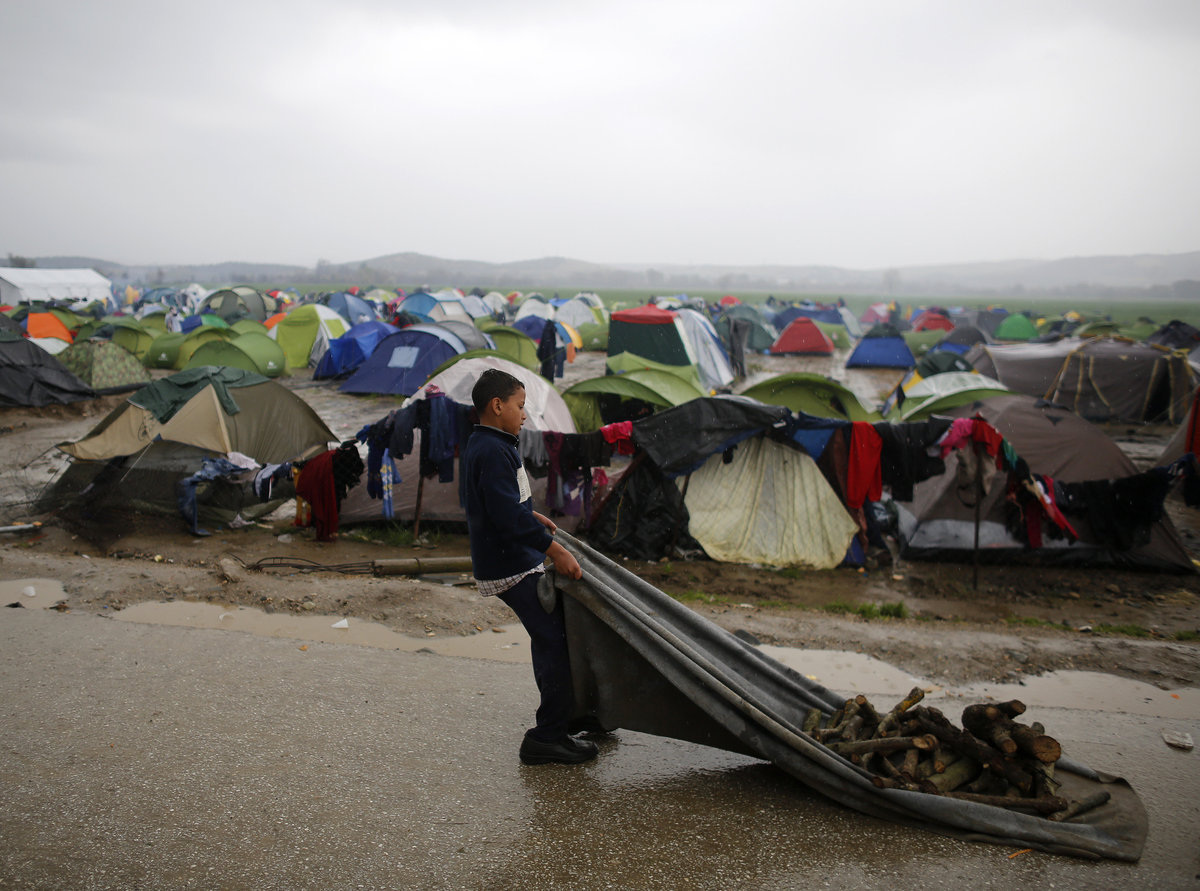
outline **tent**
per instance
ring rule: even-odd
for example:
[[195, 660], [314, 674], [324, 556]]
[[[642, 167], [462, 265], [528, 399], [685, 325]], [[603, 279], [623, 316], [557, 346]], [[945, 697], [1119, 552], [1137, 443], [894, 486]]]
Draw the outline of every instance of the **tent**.
[[921, 331], [911, 330], [902, 332], [901, 336], [907, 346], [914, 356], [922, 356], [934, 349], [942, 340], [947, 332], [943, 330], [934, 328]]
[[726, 347], [730, 348], [731, 324], [735, 319], [744, 321], [750, 326], [745, 349], [760, 352], [770, 350], [778, 337], [778, 333], [759, 309], [752, 305], [741, 303], [727, 306], [713, 322], [714, 326]]
[[241, 319], [229, 325], [231, 329], [238, 334], [253, 333], [258, 333], [269, 337], [269, 328], [261, 321], [250, 319]]
[[56, 300], [83, 301], [98, 301], [108, 305], [112, 295], [112, 286], [110, 281], [91, 269], [53, 269], [0, 267], [0, 304], [9, 305]]
[[[577, 432], [563, 399], [550, 383], [531, 371], [501, 357], [491, 356], [463, 357], [437, 373], [403, 403], [407, 406], [425, 398], [435, 388], [456, 402], [465, 405], [471, 405], [471, 390], [483, 371], [494, 368], [508, 372], [524, 382], [526, 393], [526, 429], [567, 433]], [[465, 521], [465, 512], [459, 502], [459, 481], [456, 474], [455, 481], [443, 483], [436, 477], [427, 478], [421, 486], [421, 515], [423, 519], [446, 521]], [[394, 461], [395, 472], [404, 483], [393, 486], [392, 498], [395, 517], [407, 519], [414, 517], [417, 501], [421, 431], [415, 430], [412, 453]], [[381, 502], [370, 498], [364, 485], [351, 489], [341, 507], [338, 522], [345, 524], [381, 519]], [[537, 505], [544, 504], [546, 480], [530, 476], [531, 491]]]
[[580, 292], [555, 310], [555, 318], [577, 329], [586, 325], [594, 325], [607, 326], [610, 320], [610, 314], [597, 294]]
[[237, 286], [216, 291], [206, 297], [197, 308], [197, 314], [208, 312], [214, 313], [229, 323], [244, 318], [250, 318], [261, 322], [278, 311], [279, 305], [276, 298], [266, 295], [249, 286]]
[[495, 349], [507, 358], [523, 367], [531, 369], [538, 369], [539, 361], [537, 357], [537, 342], [518, 329], [500, 325], [496, 325], [486, 329], [486, 333], [490, 336], [495, 344]]
[[684, 307], [676, 313], [688, 338], [691, 349], [696, 358], [695, 364], [705, 387], [713, 391], [727, 387], [733, 383], [734, 375], [729, 361], [729, 357], [710, 319], [702, 311], [689, 307]]
[[591, 432], [606, 424], [633, 419], [663, 408], [679, 405], [706, 395], [697, 383], [689, 381], [671, 372], [656, 368], [638, 368], [619, 374], [608, 375], [579, 382], [566, 389], [562, 395], [580, 432]]
[[936, 414], [941, 414], [953, 408], [997, 395], [1012, 393], [1004, 385], [990, 378], [974, 372], [948, 371], [915, 382], [902, 391], [904, 397], [888, 417], [888, 421], [909, 422], [923, 421]]
[[396, 312], [404, 312], [428, 322], [440, 322], [453, 319], [471, 324], [473, 319], [458, 299], [445, 299], [423, 292], [419, 292], [410, 295], [400, 302]]
[[970, 372], [974, 370], [970, 363], [962, 356], [952, 351], [939, 351], [928, 352], [918, 360], [915, 367], [915, 372], [918, 378], [926, 378], [948, 372]]
[[1094, 422], [1178, 423], [1184, 415], [1192, 389], [1193, 372], [1184, 356], [1163, 347], [1116, 338], [1099, 337], [1080, 340], [1070, 339], [1041, 344], [977, 345], [965, 357], [980, 373], [993, 377], [1015, 392], [1041, 397], [1070, 408], [1081, 416]]
[[832, 379], [809, 373], [787, 373], [766, 380], [744, 390], [741, 395], [769, 405], [784, 406], [795, 412], [825, 418], [836, 418], [852, 421], [880, 421], [879, 413], [866, 406], [852, 391]]
[[97, 339], [78, 341], [59, 354], [58, 358], [65, 368], [94, 390], [101, 393], [112, 393], [141, 387], [150, 381], [150, 376], [146, 369], [134, 355], [111, 341]]
[[349, 327], [379, 319], [374, 305], [361, 297], [345, 292], [338, 292], [323, 298], [320, 302], [336, 312], [341, 316]]
[[555, 319], [556, 309], [541, 295], [530, 295], [518, 305], [514, 321], [518, 321], [531, 316], [543, 319]]
[[939, 312], [930, 310], [921, 313], [913, 320], [913, 331], [939, 330], [947, 332], [953, 330], [955, 325], [947, 316]]
[[994, 335], [997, 340], [1008, 341], [1027, 341], [1038, 335], [1037, 329], [1033, 322], [1026, 315], [1015, 313], [1007, 316], [998, 326], [995, 330]]
[[205, 312], [205, 313], [194, 315], [184, 318], [180, 324], [180, 331], [185, 334], [190, 333], [201, 327], [223, 328], [227, 329], [231, 326], [222, 317], [212, 312]]
[[317, 364], [328, 347], [329, 342], [343, 335], [350, 326], [340, 315], [328, 307], [318, 304], [307, 304], [296, 307], [272, 327], [270, 335], [283, 348], [289, 368], [299, 368]]
[[216, 341], [228, 341], [234, 336], [232, 330], [227, 327], [223, 328], [208, 326], [202, 326], [184, 335], [179, 345], [179, 350], [174, 366], [177, 370], [185, 367], [190, 361], [194, 353], [205, 344]]
[[214, 339], [200, 345], [186, 361], [183, 367], [187, 369], [206, 366], [221, 366], [235, 368], [257, 373], [269, 378], [274, 378], [286, 373], [286, 358], [280, 345], [265, 334], [250, 332], [227, 339]]
[[[1132, 461], [1100, 429], [1062, 407], [1023, 395], [999, 395], [938, 412], [944, 415], [963, 418], [981, 416], [1004, 436], [1034, 473], [1045, 475], [1060, 483], [1121, 479], [1137, 473]], [[1080, 536], [1077, 542], [1045, 537], [1041, 548], [1032, 548], [1011, 533], [1007, 519], [1007, 474], [996, 473], [987, 485], [980, 509], [979, 561], [990, 563], [1014, 562], [1128, 566], [1194, 572], [1193, 566], [1168, 518], [1164, 517], [1152, 525], [1148, 541], [1128, 550], [1118, 550], [1102, 541], [1087, 518], [1072, 514], [1068, 518]], [[946, 456], [946, 473], [917, 484], [912, 502], [898, 502], [902, 558], [972, 560], [974, 536], [974, 496], [964, 498], [958, 470], [965, 458], [961, 451]]]
[[1181, 349], [1190, 352], [1200, 348], [1200, 330], [1180, 320], [1171, 320], [1144, 339], [1147, 343], [1162, 346], [1173, 349]]
[[73, 343], [74, 335], [69, 324], [62, 319], [61, 314], [50, 311], [32, 311], [27, 314], [24, 322], [24, 326], [28, 336], [33, 339], [56, 338], [68, 344]]
[[912, 368], [915, 364], [915, 359], [900, 333], [893, 326], [878, 322], [871, 330], [867, 332], [847, 359], [845, 368]]
[[358, 368], [370, 355], [378, 344], [386, 337], [401, 330], [394, 326], [377, 320], [359, 323], [348, 329], [342, 336], [330, 341], [329, 346], [313, 373], [313, 380], [347, 376]]
[[937, 346], [937, 351], [950, 351], [961, 354], [965, 353], [969, 348], [977, 343], [988, 343], [992, 340], [978, 328], [969, 324], [960, 324], [944, 336]]
[[611, 319], [608, 348], [609, 357], [625, 352], [665, 365], [696, 367], [703, 385], [709, 390], [729, 385], [733, 379], [732, 370], [711, 324], [696, 311], [686, 309], [675, 312], [648, 305], [614, 313]]
[[457, 335], [441, 325], [421, 324], [404, 328], [380, 341], [372, 353], [339, 388], [343, 392], [386, 394], [409, 396], [424, 385], [434, 370], [453, 355], [466, 352], [468, 348]]
[[[73, 518], [104, 522], [108, 508], [122, 508], [177, 515], [177, 483], [201, 469], [203, 460], [238, 452], [263, 465], [309, 458], [325, 450], [337, 437], [302, 399], [280, 384], [241, 369], [204, 367], [183, 371], [154, 382], [134, 393], [81, 439], [57, 445], [73, 459], [40, 502], [44, 509], [67, 510]], [[247, 486], [215, 480], [197, 495], [201, 521], [227, 523], [236, 518], [253, 519], [278, 509], [283, 500], [260, 501]]]
[[150, 368], [176, 368], [179, 361], [180, 348], [186, 336], [181, 333], [163, 333], [154, 338], [142, 359], [143, 364]]
[[671, 365], [652, 361], [630, 353], [621, 353], [606, 358], [606, 369], [609, 374], [622, 374], [637, 370], [655, 370], [670, 374], [683, 380], [699, 391], [703, 393], [704, 389], [696, 367], [691, 365]]
[[810, 318], [798, 317], [788, 324], [770, 348], [771, 354], [807, 354], [830, 355], [834, 352], [834, 343]]
[[0, 331], [0, 406], [8, 407], [21, 406], [39, 407], [54, 404], [65, 404], [91, 398], [95, 395], [91, 388], [69, 371], [55, 358], [28, 340], [10, 331]]

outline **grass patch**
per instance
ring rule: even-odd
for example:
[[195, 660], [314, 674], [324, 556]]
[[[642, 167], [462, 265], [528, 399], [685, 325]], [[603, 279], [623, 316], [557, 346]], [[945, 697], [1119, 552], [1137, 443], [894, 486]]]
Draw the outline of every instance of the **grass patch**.
[[659, 564], [659, 570], [662, 574], [666, 575], [670, 575], [674, 570], [672, 563], [668, 561]]
[[1059, 627], [1055, 622], [1035, 616], [1009, 616], [1004, 619], [1007, 624], [1029, 627]]
[[1200, 631], [1190, 630], [1183, 630], [1176, 632], [1173, 636], [1174, 640], [1187, 642], [1194, 641], [1200, 641]]
[[[412, 527], [395, 522], [358, 525], [343, 533], [343, 537], [347, 539], [382, 545], [388, 547], [411, 547], [414, 543]], [[423, 543], [436, 546], [440, 544], [442, 535], [438, 528], [428, 528], [422, 532], [421, 538]]]
[[806, 575], [807, 571], [798, 567], [784, 567], [774, 571], [778, 576], [792, 580], [800, 579]]
[[1150, 630], [1142, 626], [1134, 624], [1096, 624], [1093, 629], [1094, 633], [1112, 635], [1119, 635], [1140, 638], [1152, 637]]
[[865, 620], [869, 620], [881, 618], [906, 618], [908, 614], [907, 606], [901, 602], [877, 604], [873, 603], [854, 604], [840, 600], [823, 605], [822, 610], [831, 613], [845, 615], [856, 615]]

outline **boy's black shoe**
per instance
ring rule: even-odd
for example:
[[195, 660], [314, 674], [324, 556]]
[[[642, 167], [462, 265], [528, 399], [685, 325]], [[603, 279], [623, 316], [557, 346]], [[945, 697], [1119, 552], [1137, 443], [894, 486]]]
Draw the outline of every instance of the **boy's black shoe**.
[[597, 757], [598, 748], [594, 743], [565, 736], [555, 742], [544, 742], [526, 735], [521, 745], [519, 755], [521, 762], [528, 765], [550, 763], [579, 764]]

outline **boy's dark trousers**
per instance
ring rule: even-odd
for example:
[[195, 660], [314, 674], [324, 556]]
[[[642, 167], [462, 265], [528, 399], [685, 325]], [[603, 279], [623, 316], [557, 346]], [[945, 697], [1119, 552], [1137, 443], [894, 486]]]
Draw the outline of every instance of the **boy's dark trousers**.
[[512, 588], [498, 595], [517, 615], [530, 637], [533, 668], [536, 682], [541, 695], [541, 702], [536, 713], [536, 726], [527, 735], [544, 742], [554, 742], [566, 736], [568, 723], [573, 707], [572, 682], [561, 595], [557, 599], [553, 613], [546, 613], [539, 600], [537, 590], [541, 574], [535, 573], [524, 578]]

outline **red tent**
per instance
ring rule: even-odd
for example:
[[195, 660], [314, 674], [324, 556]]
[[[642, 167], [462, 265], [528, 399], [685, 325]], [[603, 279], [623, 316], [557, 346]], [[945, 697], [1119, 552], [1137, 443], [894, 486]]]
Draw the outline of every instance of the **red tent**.
[[806, 317], [798, 317], [786, 326], [770, 349], [771, 354], [814, 354], [829, 355], [834, 352], [834, 344], [830, 337], [821, 330], [814, 321]]
[[913, 324], [913, 330], [918, 331], [939, 330], [948, 331], [953, 330], [955, 326], [949, 318], [942, 314], [930, 311], [927, 311], [920, 314], [918, 318]]
[[719, 301], [720, 305], [725, 306], [730, 306], [740, 304], [741, 301], [736, 297], [731, 295], [724, 295]]
[[638, 324], [672, 324], [676, 314], [672, 311], [663, 309], [651, 304], [611, 313], [611, 321], [627, 322]]

